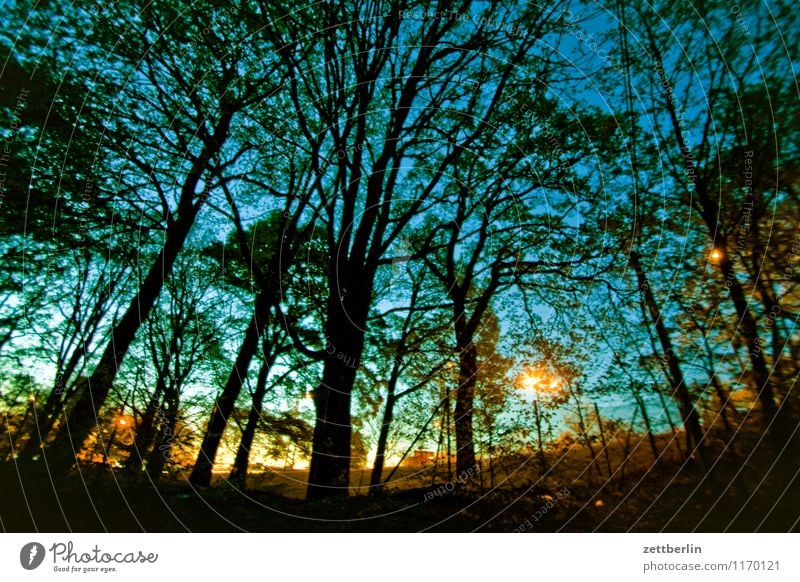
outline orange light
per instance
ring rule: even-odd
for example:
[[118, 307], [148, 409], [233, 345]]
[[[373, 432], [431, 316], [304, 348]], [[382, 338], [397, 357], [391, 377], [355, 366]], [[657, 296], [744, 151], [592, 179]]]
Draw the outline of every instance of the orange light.
[[531, 374], [525, 374], [522, 378], [522, 384], [525, 389], [530, 390], [534, 390], [541, 381], [539, 377], [535, 375]]
[[534, 390], [555, 391], [561, 386], [562, 382], [560, 378], [551, 375], [547, 373], [542, 373], [538, 374], [534, 373], [527, 373], [522, 376], [520, 381], [524, 389], [529, 390]]
[[710, 254], [710, 258], [713, 260], [717, 260], [721, 258], [723, 256], [722, 255], [721, 251], [716, 248], [712, 250]]
[[121, 426], [125, 426], [127, 425], [127, 421], [123, 418], [121, 418], [118, 420], [118, 424]]

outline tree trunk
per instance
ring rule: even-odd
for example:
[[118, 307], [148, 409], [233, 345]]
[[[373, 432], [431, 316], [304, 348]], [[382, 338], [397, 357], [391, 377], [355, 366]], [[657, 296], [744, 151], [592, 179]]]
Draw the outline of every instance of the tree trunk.
[[[387, 397], [377, 447], [376, 455], [370, 481], [371, 491], [375, 493], [380, 491], [382, 484], [382, 476], [385, 460], [385, 455], [389, 432], [393, 417], [393, 413], [396, 402], [395, 394], [400, 373], [400, 355], [396, 354], [391, 370], [387, 388]], [[404, 335], [407, 333], [404, 329]]]
[[172, 272], [176, 258], [182, 249], [204, 200], [195, 201], [197, 187], [208, 163], [221, 148], [229, 133], [233, 111], [223, 107], [220, 119], [214, 129], [213, 138], [209, 140], [200, 155], [195, 161], [182, 186], [177, 211], [177, 218], [168, 217], [164, 244], [122, 317], [112, 330], [110, 340], [104, 350], [97, 366], [90, 376], [76, 384], [75, 391], [77, 398], [75, 405], [69, 413], [64, 412], [63, 421], [48, 452], [47, 459], [50, 472], [57, 474], [66, 472], [75, 463], [75, 452], [80, 450], [92, 430], [97, 424], [97, 416], [107, 398], [122, 362], [126, 356], [139, 328], [149, 315], [163, 287], [165, 281]]
[[631, 422], [626, 435], [626, 438], [623, 450], [623, 459], [620, 465], [620, 481], [623, 482], [625, 478], [625, 470], [630, 457], [631, 437], [634, 431], [636, 421], [639, 411], [638, 405], [634, 410], [631, 418]]
[[41, 452], [41, 444], [46, 442], [48, 435], [52, 429], [65, 403], [62, 374], [57, 373], [54, 385], [50, 391], [41, 410], [35, 412], [34, 416], [36, 424], [33, 430], [29, 430], [21, 425], [16, 434], [21, 435], [23, 430], [30, 433], [30, 437], [18, 457], [19, 462], [24, 463]]
[[670, 426], [671, 431], [674, 439], [677, 446], [680, 458], [684, 458], [683, 451], [680, 444], [680, 440], [677, 436], [677, 431], [668, 407], [663, 395], [660, 391], [656, 390], [663, 410]]
[[635, 270], [640, 290], [643, 294], [644, 300], [647, 306], [661, 345], [669, 372], [668, 377], [671, 383], [672, 397], [677, 400], [682, 419], [687, 433], [687, 445], [690, 450], [697, 450], [701, 461], [704, 467], [708, 466], [708, 461], [705, 457], [705, 449], [703, 445], [703, 432], [699, 421], [699, 417], [684, 379], [677, 355], [673, 348], [671, 339], [665, 325], [661, 312], [650, 287], [640, 262], [639, 254], [633, 251], [630, 255], [631, 264]]
[[175, 432], [179, 407], [179, 396], [178, 391], [173, 389], [166, 392], [164, 400], [165, 406], [163, 410], [163, 421], [158, 424], [153, 447], [147, 457], [146, 470], [151, 479], [156, 480], [160, 478], [162, 474], [164, 465], [170, 458], [175, 436]]
[[257, 297], [254, 311], [244, 335], [236, 360], [223, 389], [214, 406], [199, 452], [189, 479], [190, 483], [195, 486], [208, 486], [211, 482], [212, 470], [215, 459], [228, 419], [234, 408], [253, 358], [259, 347], [259, 333], [263, 330], [268, 317], [268, 311], [272, 304], [272, 296], [262, 291]]
[[132, 472], [138, 471], [142, 466], [148, 450], [155, 436], [154, 426], [156, 421], [156, 416], [160, 409], [160, 400], [165, 388], [163, 377], [160, 377], [157, 382], [156, 389], [148, 402], [140, 424], [136, 431], [136, 435], [134, 441], [131, 451], [126, 463], [126, 469]]
[[730, 405], [730, 396], [728, 392], [722, 384], [716, 374], [712, 369], [711, 380], [720, 404], [720, 415], [722, 419], [726, 434], [729, 438], [732, 435], [733, 431], [730, 420], [728, 416], [728, 409]]
[[477, 349], [472, 340], [462, 337], [458, 343], [459, 351], [459, 384], [456, 391], [456, 399], [454, 413], [454, 418], [456, 442], [456, 470], [458, 474], [471, 471], [476, 465], [472, 422], [475, 387], [477, 379]]
[[[773, 389], [769, 379], [770, 375], [764, 356], [763, 346], [764, 342], [759, 336], [756, 322], [749, 308], [746, 296], [740, 282], [736, 279], [735, 270], [725, 248], [721, 248], [722, 257], [718, 264], [722, 272], [738, 317], [738, 328], [745, 337], [751, 361], [753, 377], [755, 381], [756, 394], [767, 422], [775, 416], [777, 409], [775, 402]], [[709, 230], [718, 226], [714, 217], [713, 224], [708, 224]]]
[[582, 436], [590, 453], [591, 462], [600, 477], [602, 477], [602, 472], [597, 461], [597, 457], [585, 424], [583, 412], [582, 404], [575, 391], [570, 388], [569, 390], [575, 400], [577, 413], [578, 414], [579, 428]]
[[47, 452], [47, 460], [50, 471], [57, 474], [66, 472], [75, 461], [74, 452], [79, 451], [97, 423], [97, 416], [109, 393], [118, 371], [142, 322], [146, 320], [160, 293], [165, 280], [171, 272], [178, 254], [182, 248], [194, 222], [198, 207], [194, 205], [168, 227], [165, 243], [123, 316], [112, 331], [111, 337], [92, 375], [77, 382], [75, 391], [77, 399], [71, 411], [62, 417], [62, 423], [52, 444]]
[[261, 416], [264, 398], [267, 391], [267, 381], [271, 365], [265, 361], [261, 366], [258, 375], [256, 388], [252, 398], [252, 403], [245, 428], [240, 441], [232, 470], [230, 476], [230, 480], [237, 480], [244, 484], [249, 465], [249, 457], [255, 435]]
[[659, 452], [652, 429], [650, 419], [644, 401], [638, 393], [635, 396], [644, 420], [648, 438], [654, 458], [654, 462], [657, 462], [659, 457]]
[[355, 273], [347, 272], [337, 273], [336, 284], [328, 296], [326, 330], [327, 344], [321, 381], [314, 391], [314, 401], [316, 414], [306, 499], [316, 499], [337, 496], [347, 496], [349, 492], [352, 424], [351, 419], [351, 398], [353, 387], [363, 351], [364, 341], [374, 279], [374, 272], [360, 270]]
[[432, 413], [424, 423], [413, 440], [403, 454], [398, 462], [385, 479], [384, 484], [390, 482], [390, 480], [417, 443], [424, 435], [427, 431], [429, 426], [439, 412], [442, 405], [441, 401], [434, 409]]
[[597, 403], [595, 401], [593, 404], [599, 428], [604, 455], [606, 461], [608, 474], [608, 478], [610, 481], [612, 474], [612, 468], [608, 446], [605, 435], [605, 431], [603, 425], [602, 420]]
[[[494, 490], [495, 484], [494, 458], [493, 450], [492, 435], [492, 429], [490, 429], [489, 434], [488, 450], [489, 456], [490, 485], [490, 489]], [[481, 480], [483, 474], [481, 471]]]
[[56, 373], [56, 377], [41, 412], [36, 414], [36, 430], [32, 431], [29, 439], [18, 457], [19, 462], [23, 464], [31, 460], [33, 456], [40, 454], [42, 444], [46, 442], [48, 436], [70, 398], [73, 396], [74, 390], [68, 390], [67, 387], [80, 361], [80, 357], [84, 356], [94, 335], [93, 333], [75, 349], [66, 365]]
[[[308, 480], [307, 499], [318, 499], [336, 496], [347, 496], [349, 492], [349, 481], [352, 427], [351, 422], [351, 394], [356, 375], [356, 367], [336, 358], [337, 354], [346, 354], [350, 357], [360, 358], [361, 350], [354, 345], [338, 343], [336, 354], [331, 355], [326, 359], [321, 382], [313, 394], [317, 419], [315, 425], [312, 442], [313, 446]], [[354, 351], [346, 351], [348, 347]]]
[[538, 406], [538, 400], [534, 399], [533, 404], [537, 434], [537, 444], [540, 476], [543, 476], [547, 472], [548, 466], [544, 453], [543, 446], [541, 423], [541, 419]]
[[380, 430], [375, 459], [371, 476], [370, 484], [372, 492], [376, 493], [380, 490], [382, 482], [382, 475], [384, 467], [386, 447], [387, 445], [390, 425], [393, 419], [393, 411], [395, 402], [394, 393], [394, 389], [391, 382], [385, 406], [382, 425]]
[[450, 395], [450, 389], [446, 383], [444, 384], [445, 392], [443, 401], [444, 411], [444, 426], [446, 433], [446, 453], [448, 482], [452, 482], [453, 478], [452, 463], [452, 440], [451, 436], [452, 414], [452, 405]]
[[[718, 220], [721, 214], [718, 201], [713, 191], [704, 180], [697, 179], [695, 191], [685, 199], [688, 206], [696, 205], [708, 231], [712, 244], [721, 254], [718, 265], [723, 276], [736, 312], [738, 323], [737, 327], [745, 337], [752, 365], [752, 372], [756, 393], [765, 417], [765, 424], [769, 424], [777, 412], [770, 376], [763, 352], [762, 341], [759, 336], [755, 319], [749, 308], [746, 295], [736, 276], [734, 267], [728, 255], [728, 241]], [[691, 151], [685, 139], [681, 121], [674, 100], [668, 97], [665, 102], [677, 143], [682, 151]], [[663, 63], [662, 55], [650, 26], [645, 26], [650, 48], [657, 63]], [[693, 160], [691, 163], [693, 175], [699, 177], [700, 173]]]
[[[59, 364], [52, 387], [41, 411], [35, 411], [35, 418], [37, 425], [34, 430], [29, 431], [31, 436], [18, 457], [20, 463], [25, 463], [41, 452], [41, 446], [46, 440], [64, 407], [73, 394], [73, 390], [67, 390], [82, 358], [86, 358], [89, 349], [104, 313], [102, 306], [106, 299], [105, 294], [101, 293], [97, 298], [82, 331], [77, 326], [72, 337], [74, 338], [84, 332], [88, 334], [81, 339], [65, 363]], [[73, 310], [73, 315], [77, 317], [80, 311], [76, 305]]]

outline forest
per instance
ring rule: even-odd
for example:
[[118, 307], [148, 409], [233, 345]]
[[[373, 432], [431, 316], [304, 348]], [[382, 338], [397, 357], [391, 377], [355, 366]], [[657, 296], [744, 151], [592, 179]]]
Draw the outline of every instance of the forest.
[[0, 531], [291, 531], [295, 532], [452, 531], [502, 532], [691, 531], [800, 531], [800, 150], [800, 16], [791, 1], [552, 0], [547, 2], [487, 0], [210, 1], [6, 2], [0, 27], [0, 257]]

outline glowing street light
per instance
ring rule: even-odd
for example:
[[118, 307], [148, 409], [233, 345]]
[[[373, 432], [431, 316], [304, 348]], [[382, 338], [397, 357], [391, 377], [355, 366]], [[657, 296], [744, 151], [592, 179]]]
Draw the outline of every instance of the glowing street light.
[[524, 389], [531, 391], [534, 395], [535, 399], [536, 392], [536, 388], [540, 381], [538, 376], [528, 373], [523, 375], [521, 382]]
[[710, 256], [711, 260], [718, 260], [722, 258], [722, 253], [719, 249], [715, 248], [711, 251]]
[[552, 393], [556, 392], [561, 386], [561, 380], [556, 377], [548, 379], [546, 374], [542, 374], [530, 372], [522, 375], [520, 382], [524, 390], [530, 392], [534, 401], [538, 400], [540, 394]]
[[538, 455], [539, 459], [540, 473], [544, 473], [547, 469], [547, 463], [544, 455], [541, 426], [541, 419], [538, 408], [538, 399], [540, 390], [540, 386], [545, 386], [545, 389], [553, 389], [558, 387], [559, 383], [556, 378], [549, 383], [540, 375], [532, 372], [528, 372], [522, 376], [521, 381], [522, 387], [532, 394], [532, 402], [534, 411], [537, 433]]

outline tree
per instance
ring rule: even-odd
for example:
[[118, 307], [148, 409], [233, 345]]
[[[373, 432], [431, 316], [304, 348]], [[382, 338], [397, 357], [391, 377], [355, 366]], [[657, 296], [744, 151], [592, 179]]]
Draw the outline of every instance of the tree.
[[[417, 215], [432, 211], [447, 169], [485, 133], [494, 129], [487, 123], [517, 65], [543, 32], [546, 15], [534, 8], [514, 12], [514, 19], [533, 24], [518, 36], [486, 23], [511, 15], [494, 6], [468, 19], [447, 18], [401, 21], [401, 11], [426, 5], [408, 2], [394, 7], [386, 17], [376, 5], [357, 8], [343, 5], [320, 15], [310, 10], [281, 17], [296, 39], [312, 34], [318, 43], [281, 53], [297, 78], [291, 89], [305, 145], [300, 150], [311, 153], [311, 163], [319, 179], [313, 180], [311, 190], [324, 212], [322, 223], [327, 244], [328, 284], [323, 335], [333, 348], [334, 355], [310, 349], [323, 363], [322, 379], [314, 393], [317, 415], [308, 491], [309, 498], [346, 494], [349, 481], [352, 388], [358, 371], [341, 360], [360, 363], [375, 274], [385, 252]], [[418, 186], [412, 196], [405, 185], [405, 174], [413, 175]], [[480, 91], [460, 81], [470, 77], [486, 82]], [[313, 75], [306, 63], [326, 62], [322, 70]], [[319, 156], [322, 151], [332, 152], [333, 163], [321, 163]], [[449, 2], [440, 7], [446, 15], [459, 5]], [[388, 120], [375, 114], [375, 106], [392, 114]], [[403, 170], [403, 164], [413, 164], [413, 170]]]
[[[491, 324], [485, 320], [495, 299], [514, 288], [524, 287], [532, 289], [544, 284], [550, 292], [565, 282], [591, 281], [610, 266], [592, 227], [581, 223], [581, 213], [594, 213], [601, 201], [593, 196], [587, 180], [569, 170], [571, 166], [592, 155], [589, 140], [597, 137], [595, 129], [603, 127], [592, 117], [570, 120], [545, 97], [535, 93], [535, 87], [542, 79], [538, 76], [532, 92], [512, 97], [496, 117], [510, 125], [516, 138], [509, 146], [501, 133], [479, 143], [479, 155], [463, 156], [453, 175], [452, 194], [441, 203], [451, 221], [436, 225], [424, 224], [429, 236], [423, 244], [421, 254], [451, 303], [451, 320], [459, 366], [455, 411], [457, 466], [459, 472], [468, 471], [475, 463], [472, 429], [472, 415], [475, 385], [481, 373], [475, 336], [480, 326]], [[548, 142], [554, 134], [560, 141], [557, 153]], [[564, 249], [577, 249], [573, 256], [565, 256]], [[580, 190], [587, 191], [587, 195], [573, 195]]]
[[28, 439], [20, 453], [19, 460], [23, 464], [41, 455], [41, 448], [60, 413], [75, 394], [76, 386], [96, 357], [98, 346], [109, 336], [108, 322], [116, 306], [113, 298], [126, 287], [130, 272], [130, 265], [119, 265], [107, 259], [99, 260], [78, 250], [68, 256], [68, 263], [61, 272], [61, 280], [67, 280], [74, 285], [70, 290], [53, 286], [47, 294], [51, 295], [54, 290], [58, 293], [52, 310], [47, 309], [59, 324], [54, 326], [54, 320], [33, 324], [33, 331], [40, 339], [37, 348], [43, 352], [43, 359], [54, 358], [54, 380], [41, 405], [33, 408], [34, 426], [21, 426], [17, 436], [18, 446], [25, 435]]
[[236, 224], [235, 237], [238, 241], [243, 265], [250, 269], [257, 289], [250, 318], [242, 338], [233, 367], [215, 403], [190, 479], [194, 485], [205, 486], [210, 484], [212, 467], [229, 417], [233, 412], [251, 363], [261, 343], [264, 356], [259, 378], [251, 412], [252, 419], [244, 433], [239, 458], [239, 471], [246, 471], [246, 460], [257, 422], [270, 368], [278, 356], [287, 349], [288, 322], [282, 319], [279, 306], [282, 288], [292, 273], [293, 258], [299, 250], [308, 231], [297, 228], [305, 206], [301, 203], [291, 214], [289, 209], [294, 198], [288, 196], [284, 213], [271, 215], [271, 219], [255, 227], [248, 243], [233, 198], [229, 197]]
[[[439, 294], [432, 294], [425, 287], [427, 273], [425, 268], [415, 268], [409, 265], [406, 269], [408, 281], [393, 277], [395, 286], [403, 289], [402, 297], [408, 293], [407, 305], [395, 307], [380, 315], [380, 323], [387, 324], [395, 319], [397, 325], [387, 325], [388, 329], [394, 331], [399, 327], [399, 336], [388, 338], [385, 348], [388, 356], [382, 363], [389, 371], [385, 378], [386, 392], [370, 482], [371, 492], [379, 492], [383, 484], [383, 473], [391, 429], [396, 407], [402, 400], [426, 387], [452, 364], [449, 357], [450, 348], [441, 336], [445, 326], [434, 319], [439, 307]], [[392, 269], [400, 261], [406, 263], [408, 255], [398, 255], [391, 261]]]
[[136, 374], [130, 383], [135, 389], [140, 382], [147, 384], [148, 375], [152, 378], [152, 389], [143, 393], [144, 409], [136, 426], [135, 435], [127, 461], [127, 467], [135, 472], [144, 465], [151, 478], [156, 479], [160, 477], [164, 462], [168, 459], [179, 416], [181, 395], [186, 387], [203, 374], [208, 378], [211, 368], [221, 362], [221, 340], [229, 323], [221, 316], [224, 297], [214, 285], [213, 264], [203, 260], [199, 253], [186, 253], [177, 260], [175, 269], [165, 283], [165, 290], [146, 324], [146, 333], [138, 350], [148, 363], [145, 374]]
[[[747, 132], [758, 124], [752, 116], [754, 110], [738, 105], [744, 101], [755, 103], [764, 87], [779, 91], [793, 90], [775, 75], [786, 55], [773, 51], [770, 59], [754, 59], [753, 55], [772, 42], [771, 33], [760, 28], [748, 35], [734, 19], [726, 18], [716, 39], [708, 33], [696, 16], [684, 14], [684, 8], [673, 7], [663, 12], [684, 19], [680, 36], [686, 39], [679, 53], [674, 50], [673, 36], [679, 32], [661, 28], [652, 10], [638, 5], [627, 15], [629, 28], [643, 31], [637, 50], [647, 59], [630, 64], [636, 79], [650, 89], [647, 103], [648, 125], [662, 142], [669, 145], [670, 157], [667, 165], [670, 181], [679, 193], [673, 200], [694, 210], [704, 226], [716, 257], [713, 261], [727, 290], [748, 351], [753, 388], [768, 424], [776, 413], [775, 388], [763, 350], [758, 321], [770, 312], [759, 313], [756, 304], [748, 300], [748, 285], [756, 292], [767, 290], [766, 281], [745, 281], [739, 262], [752, 217], [765, 217], [764, 175], [748, 184], [739, 179], [729, 179], [729, 169], [745, 178], [749, 168], [762, 173], [781, 153], [760, 140], [775, 134], [778, 128], [771, 128], [769, 136], [760, 131]], [[728, 13], [728, 6], [721, 2], [704, 5], [701, 17]], [[757, 152], [759, 157], [750, 164], [748, 152]], [[703, 73], [704, 81], [698, 85], [698, 71]], [[744, 221], [749, 223], [741, 237]], [[759, 78], [761, 70], [768, 80]], [[731, 85], [739, 94], [731, 93]]]
[[[131, 105], [129, 116], [115, 115], [116, 124], [132, 123], [136, 130], [122, 155], [131, 170], [132, 181], [142, 184], [152, 197], [139, 201], [126, 198], [133, 205], [152, 206], [163, 229], [163, 243], [129, 304], [112, 329], [111, 335], [93, 372], [76, 387], [76, 402], [63, 418], [57, 434], [48, 451], [48, 465], [56, 473], [65, 471], [74, 462], [72, 451], [83, 443], [91, 430], [98, 411], [106, 399], [120, 365], [127, 354], [142, 321], [146, 320], [214, 184], [207, 181], [210, 168], [223, 164], [223, 157], [232, 153], [225, 147], [233, 131], [233, 117], [274, 92], [273, 67], [250, 68], [245, 79], [237, 79], [238, 67], [252, 59], [252, 52], [265, 45], [254, 45], [249, 14], [243, 8], [238, 19], [222, 9], [193, 5], [193, 10], [178, 19], [179, 7], [167, 1], [135, 12], [117, 5], [101, 16], [89, 16], [88, 23], [92, 28], [88, 70], [94, 69], [93, 82], [119, 89], [106, 91]], [[192, 55], [186, 51], [189, 39], [205, 35], [205, 43], [193, 45]], [[177, 196], [171, 202], [170, 183], [176, 183]], [[152, 148], [148, 135], [161, 144], [158, 149]], [[117, 28], [127, 31], [120, 38]], [[114, 105], [105, 104], [110, 114]], [[86, 17], [77, 13], [78, 22]], [[259, 57], [268, 57], [269, 51]]]

